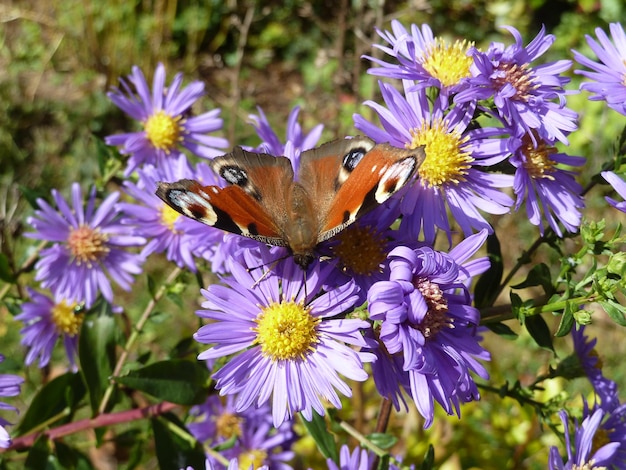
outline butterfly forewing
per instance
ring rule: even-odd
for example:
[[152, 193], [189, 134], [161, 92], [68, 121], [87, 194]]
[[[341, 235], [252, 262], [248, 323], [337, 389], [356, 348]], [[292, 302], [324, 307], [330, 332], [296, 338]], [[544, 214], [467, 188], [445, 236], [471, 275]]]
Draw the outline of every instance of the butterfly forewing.
[[197, 182], [189, 180], [181, 180], [174, 183], [159, 183], [157, 195], [172, 208], [184, 215], [205, 224], [233, 233], [256, 239], [274, 245], [285, 246], [284, 242], [280, 236], [280, 232], [273, 219], [265, 211], [259, 203], [238, 186], [229, 186], [222, 188], [215, 186], [203, 186]]
[[348, 178], [353, 170], [365, 154], [371, 150], [375, 145], [374, 141], [365, 137], [356, 137], [351, 139], [343, 139], [324, 144], [320, 147], [303, 152], [301, 156], [298, 181], [306, 190], [315, 204], [315, 215], [318, 219], [319, 230], [322, 228], [338, 191]]
[[319, 241], [325, 241], [365, 214], [384, 202], [410, 181], [425, 158], [425, 154], [422, 147], [410, 150], [393, 147], [387, 144], [379, 144], [367, 153], [353, 169], [348, 179], [339, 188], [332, 202], [320, 232]]

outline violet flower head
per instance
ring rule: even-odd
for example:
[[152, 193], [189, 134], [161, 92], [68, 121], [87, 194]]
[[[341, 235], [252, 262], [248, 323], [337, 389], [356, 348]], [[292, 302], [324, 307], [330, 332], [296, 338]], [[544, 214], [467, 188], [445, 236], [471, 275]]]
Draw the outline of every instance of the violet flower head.
[[599, 61], [594, 61], [577, 51], [573, 51], [574, 57], [577, 62], [591, 70], [578, 70], [574, 72], [584, 76], [593, 81], [581, 83], [580, 88], [593, 94], [589, 99], [606, 101], [609, 107], [626, 116], [626, 34], [621, 23], [612, 23], [608, 26], [612, 37], [610, 39], [600, 27], [595, 30], [598, 41], [586, 34], [587, 42]]
[[[609, 171], [604, 171], [600, 173], [602, 176], [613, 188], [622, 198], [626, 199], [626, 182], [619, 177], [616, 173]], [[610, 197], [605, 197], [606, 200], [610, 205], [619, 210], [626, 213], [626, 201], [622, 201], [620, 202]]]
[[585, 335], [585, 326], [578, 327], [580, 328], [573, 327], [571, 333], [573, 341], [574, 350], [579, 360], [581, 366], [585, 374], [592, 385], [596, 394], [600, 399], [600, 403], [603, 409], [610, 411], [619, 405], [619, 399], [617, 391], [617, 384], [613, 381], [607, 378], [602, 374], [601, 361], [595, 349], [597, 338], [591, 339]]
[[313, 148], [317, 145], [323, 130], [323, 125], [319, 124], [307, 133], [303, 132], [298, 120], [300, 109], [297, 105], [292, 110], [289, 115], [287, 122], [285, 141], [284, 144], [272, 128], [263, 110], [259, 107], [257, 108], [259, 115], [250, 114], [249, 118], [257, 133], [262, 143], [253, 150], [277, 156], [284, 156], [290, 159], [295, 170], [299, 167], [299, 158], [302, 151], [308, 150]]
[[567, 459], [565, 463], [559, 454], [558, 448], [554, 447], [550, 448], [549, 463], [549, 470], [597, 469], [608, 468], [612, 465], [620, 445], [619, 442], [611, 441], [605, 442], [597, 449], [594, 440], [606, 413], [601, 408], [597, 408], [583, 420], [580, 426], [576, 423], [574, 429], [574, 441], [572, 446], [567, 413], [563, 410], [559, 414], [564, 427], [565, 441], [567, 453]]
[[149, 240], [141, 254], [146, 257], [154, 253], [165, 253], [168, 260], [172, 261], [180, 267], [185, 266], [192, 271], [197, 271], [195, 257], [203, 256], [210, 260], [211, 256], [206, 253], [215, 253], [215, 247], [223, 240], [223, 232], [182, 215], [163, 202], [155, 193], [158, 181], [173, 182], [183, 179], [191, 179], [199, 181], [204, 185], [216, 185], [218, 179], [205, 163], [198, 164], [195, 171], [189, 164], [184, 154], [179, 154], [177, 158], [165, 162], [159, 167], [147, 165], [138, 170], [138, 179], [136, 183], [129, 180], [124, 182], [124, 190], [140, 204], [126, 202], [118, 204], [126, 215], [122, 222], [132, 228], [134, 234], [144, 237]]
[[[395, 355], [403, 357], [403, 373], [408, 375], [410, 386], [408, 391], [421, 415], [425, 418], [425, 428], [432, 424], [434, 412], [434, 401], [438, 402], [448, 414], [460, 414], [460, 404], [479, 399], [479, 393], [470, 372], [484, 379], [488, 379], [488, 373], [478, 360], [488, 361], [491, 355], [479, 345], [480, 338], [478, 324], [480, 319], [478, 310], [472, 306], [468, 285], [472, 277], [482, 273], [489, 268], [488, 258], [466, 261], [483, 245], [488, 233], [484, 230], [467, 238], [448, 253], [436, 251], [429, 247], [423, 247], [413, 250], [403, 247], [397, 248], [390, 253], [391, 280], [376, 283], [368, 293], [370, 319], [381, 322], [379, 339], [388, 354], [378, 354], [378, 360]], [[401, 383], [406, 382], [406, 377], [400, 376], [397, 380]]]
[[[221, 397], [211, 394], [204, 404], [192, 408], [191, 414], [201, 418], [187, 425], [190, 431], [198, 441], [213, 447], [229, 441], [229, 445], [219, 453], [229, 460], [237, 459], [242, 468], [248, 468], [251, 464], [255, 469], [263, 465], [282, 470], [289, 470], [293, 467], [285, 463], [294, 458], [294, 453], [290, 448], [295, 438], [292, 421], [286, 421], [277, 428], [273, 427], [270, 406], [266, 403], [259, 407], [252, 407], [240, 413], [235, 411], [235, 396]], [[214, 465], [219, 469], [219, 463], [213, 459], [209, 457]]]
[[28, 288], [31, 301], [22, 304], [22, 313], [14, 318], [26, 324], [20, 332], [22, 336], [21, 344], [29, 348], [24, 364], [29, 365], [39, 358], [39, 368], [49, 365], [53, 350], [57, 342], [61, 337], [69, 361], [71, 370], [77, 371], [75, 360], [78, 346], [78, 337], [84, 318], [84, 307], [76, 302], [69, 302], [61, 298], [52, 299], [45, 295]]
[[314, 409], [320, 416], [326, 412], [321, 397], [340, 409], [341, 403], [336, 390], [346, 396], [351, 396], [351, 389], [337, 373], [354, 380], [365, 381], [368, 376], [363, 367], [363, 362], [375, 359], [372, 354], [354, 351], [349, 345], [363, 347], [368, 345], [361, 332], [370, 327], [368, 322], [355, 319], [332, 319], [351, 308], [358, 299], [357, 288], [353, 282], [337, 285], [333, 289], [333, 267], [315, 262], [304, 276], [302, 269], [289, 258], [280, 262], [269, 272], [257, 268], [261, 265], [270, 266], [275, 260], [275, 253], [265, 246], [260, 246], [255, 250], [242, 250], [239, 259], [233, 259], [229, 267], [232, 277], [225, 280], [225, 285], [212, 285], [202, 292], [206, 300], [197, 314], [201, 317], [214, 321], [200, 328], [194, 336], [197, 342], [214, 345], [198, 356], [202, 360], [234, 355], [223, 367], [213, 374], [217, 388], [222, 395], [237, 395], [235, 411], [242, 412], [253, 406], [260, 406], [272, 397], [273, 424], [277, 427], [300, 411], [306, 420], [311, 420]]
[[566, 107], [566, 96], [568, 92], [563, 88], [570, 80], [560, 74], [571, 68], [571, 61], [563, 60], [536, 65], [531, 64], [546, 52], [555, 40], [554, 35], [546, 35], [543, 26], [537, 37], [524, 47], [521, 35], [514, 27], [505, 27], [514, 37], [515, 43], [508, 46], [498, 42], [492, 43], [486, 53], [474, 49], [473, 77], [466, 80], [464, 90], [454, 97], [455, 103], [465, 103], [481, 100], [493, 99], [498, 113], [507, 125], [517, 130], [516, 135], [536, 133], [539, 137], [548, 141], [559, 140], [567, 145], [567, 134], [576, 129], [577, 113]]
[[87, 308], [91, 307], [100, 293], [109, 303], [113, 303], [113, 294], [110, 278], [125, 290], [129, 290], [133, 281], [133, 276], [140, 273], [143, 260], [140, 255], [127, 251], [127, 248], [145, 244], [145, 239], [131, 233], [131, 228], [120, 223], [121, 215], [116, 203], [119, 197], [117, 192], [110, 195], [96, 208], [96, 197], [95, 186], [91, 191], [85, 208], [83, 204], [83, 197], [79, 183], [73, 183], [72, 189], [71, 207], [57, 190], [53, 190], [52, 194], [58, 210], [53, 209], [43, 198], [37, 201], [40, 208], [27, 222], [36, 230], [25, 235], [28, 237], [52, 242], [53, 246], [41, 251], [41, 256], [35, 267], [37, 271], [35, 279], [41, 282], [42, 286], [51, 290], [56, 298], [61, 298], [71, 303], [84, 303]]
[[369, 56], [362, 56], [381, 66], [367, 70], [371, 74], [391, 78], [412, 80], [416, 81], [413, 89], [419, 89], [431, 86], [441, 89], [446, 95], [450, 95], [459, 89], [465, 79], [471, 77], [470, 68], [473, 63], [473, 59], [470, 53], [472, 45], [466, 41], [456, 41], [452, 44], [443, 38], [434, 36], [432, 30], [427, 24], [422, 24], [421, 29], [413, 23], [409, 33], [398, 20], [393, 20], [391, 24], [392, 32], [376, 30], [379, 34], [390, 46], [374, 44], [375, 47], [381, 50], [395, 60], [388, 62]]
[[[465, 235], [470, 235], [474, 230], [493, 229], [479, 211], [495, 214], [507, 214], [514, 201], [499, 188], [513, 186], [513, 176], [486, 172], [484, 168], [500, 162], [509, 156], [502, 128], [471, 128], [470, 124], [474, 115], [475, 105], [464, 107], [456, 106], [451, 109], [441, 99], [432, 104], [428, 100], [425, 90], [411, 91], [405, 89], [404, 96], [392, 86], [380, 83], [386, 107], [371, 101], [365, 103], [378, 113], [383, 129], [379, 128], [359, 115], [354, 116], [355, 126], [377, 142], [387, 142], [399, 148], [416, 148], [423, 145], [427, 157], [418, 170], [419, 179], [405, 194], [401, 207], [404, 216], [400, 230], [408, 230], [407, 236], [416, 239], [422, 230], [425, 242], [434, 242], [437, 229], [441, 229], [450, 237], [453, 230], [446, 215], [448, 210]], [[405, 88], [410, 88], [410, 84], [405, 81]]]
[[[20, 392], [21, 385], [24, 381], [24, 378], [11, 374], [0, 374], [0, 397], [12, 397], [17, 396]], [[5, 427], [5, 426], [13, 424], [0, 416], [0, 448], [8, 448], [11, 444], [11, 439]], [[17, 411], [17, 408], [14, 407], [3, 402], [0, 402], [0, 410], [4, 410]], [[4, 355], [0, 354], [0, 362], [4, 362]]]
[[165, 86], [165, 67], [159, 63], [154, 74], [152, 90], [150, 90], [143, 72], [135, 65], [127, 80], [121, 79], [121, 88], [117, 88], [107, 94], [113, 103], [143, 126], [143, 131], [108, 136], [105, 140], [107, 144], [121, 147], [121, 152], [130, 155], [125, 174], [129, 175], [138, 167], [144, 164], [162, 165], [171, 156], [177, 156], [180, 146], [203, 158], [212, 158], [223, 153], [221, 149], [228, 147], [227, 139], [205, 135], [222, 129], [223, 120], [219, 117], [221, 110], [217, 109], [195, 116], [191, 112], [191, 107], [204, 93], [204, 83], [195, 81], [181, 89], [182, 74], [177, 74], [169, 86]]
[[571, 233], [576, 232], [581, 222], [581, 212], [585, 204], [582, 195], [583, 188], [575, 179], [576, 173], [566, 167], [580, 167], [586, 163], [585, 157], [573, 156], [559, 152], [552, 141], [548, 141], [536, 135], [525, 134], [520, 140], [512, 138], [510, 145], [514, 152], [510, 160], [515, 169], [514, 191], [517, 197], [516, 210], [525, 202], [527, 214], [530, 222], [534, 225], [538, 226], [542, 235], [547, 225], [561, 238], [563, 234], [559, 222]]

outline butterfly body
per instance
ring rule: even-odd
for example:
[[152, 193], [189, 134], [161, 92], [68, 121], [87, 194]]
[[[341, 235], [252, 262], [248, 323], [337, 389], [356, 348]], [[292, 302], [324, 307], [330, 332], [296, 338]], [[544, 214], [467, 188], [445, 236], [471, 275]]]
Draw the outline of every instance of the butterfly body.
[[193, 180], [183, 180], [173, 183], [159, 183], [157, 194], [168, 205], [182, 214], [209, 225], [272, 245], [289, 247], [295, 262], [305, 269], [315, 258], [315, 246], [338, 233], [360, 217], [385, 201], [409, 181], [425, 158], [423, 149], [399, 149], [386, 144], [377, 144], [364, 136], [331, 142], [302, 153], [297, 179], [294, 174], [291, 161], [287, 158], [249, 152], [237, 147], [230, 153], [212, 160], [211, 168], [229, 184], [225, 187], [205, 186]]

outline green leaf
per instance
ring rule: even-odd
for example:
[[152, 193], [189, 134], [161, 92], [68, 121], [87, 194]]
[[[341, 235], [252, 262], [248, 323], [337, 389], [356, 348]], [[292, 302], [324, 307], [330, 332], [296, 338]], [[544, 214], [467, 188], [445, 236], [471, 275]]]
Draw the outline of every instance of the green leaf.
[[301, 420], [308, 432], [315, 441], [318, 448], [325, 458], [331, 458], [334, 462], [339, 463], [339, 454], [332, 434], [328, 431], [324, 417], [319, 415], [316, 411], [313, 411], [313, 417], [311, 421], [307, 421], [301, 413]]
[[575, 322], [575, 320], [572, 309], [574, 308], [578, 308], [577, 306], [573, 306], [573, 302], [566, 302], [564, 311], [561, 317], [559, 325], [556, 333], [555, 334], [556, 337], [562, 337], [570, 334], [572, 328]]
[[9, 283], [15, 283], [15, 278], [11, 271], [8, 260], [7, 256], [1, 253], [0, 254], [0, 280]]
[[148, 293], [149, 291], [151, 297], [155, 299], [156, 293], [156, 283], [153, 277], [149, 275], [148, 274], [147, 279]]
[[178, 469], [190, 467], [197, 469], [205, 468], [205, 455], [201, 445], [193, 438], [185, 428], [182, 422], [175, 415], [167, 413], [151, 420], [153, 430], [157, 460], [159, 464], [159, 468], [166, 469]]
[[57, 468], [48, 461], [51, 453], [51, 447], [49, 440], [46, 436], [42, 436], [36, 440], [34, 444], [30, 449], [27, 457], [24, 463], [24, 469], [29, 470], [39, 470], [43, 469], [47, 470]]
[[436, 467], [434, 467], [435, 455], [433, 446], [430, 443], [428, 450], [420, 467], [420, 470], [431, 470]]
[[525, 318], [524, 323], [528, 331], [531, 336], [539, 346], [555, 352], [552, 341], [552, 335], [547, 324], [542, 316], [538, 315], [533, 315]]
[[481, 275], [476, 284], [474, 292], [475, 300], [475, 305], [480, 308], [492, 305], [499, 291], [499, 286], [502, 280], [503, 270], [503, 263], [500, 245], [498, 238], [495, 233], [487, 237], [487, 252], [491, 264], [489, 269]]
[[101, 139], [94, 135], [91, 135], [96, 145], [96, 157], [100, 174], [100, 175], [104, 176], [106, 172], [107, 164], [108, 161], [113, 158], [111, 148]]
[[33, 399], [22, 420], [15, 431], [16, 435], [22, 435], [32, 429], [56, 416], [59, 416], [55, 424], [61, 424], [69, 421], [79, 403], [84, 397], [86, 393], [86, 389], [81, 377], [78, 373], [67, 373], [54, 379], [42, 387]]
[[190, 405], [202, 403], [206, 398], [209, 379], [209, 372], [203, 362], [175, 359], [155, 363], [137, 370], [131, 371], [128, 375], [114, 378], [117, 382], [127, 386], [147, 393], [158, 399], [184, 405]]
[[387, 450], [394, 446], [398, 441], [397, 437], [390, 434], [380, 433], [372, 433], [367, 436], [368, 440], [378, 447], [384, 450]]
[[46, 194], [40, 191], [29, 188], [25, 186], [20, 185], [19, 187], [20, 191], [31, 207], [35, 209], [39, 209], [39, 206], [37, 202], [38, 198], [46, 199]]
[[[80, 365], [80, 369], [89, 390], [89, 396], [92, 413], [96, 414], [114, 369], [116, 358], [115, 352], [117, 332], [116, 322], [110, 304], [100, 299], [85, 317], [80, 333], [79, 340], [78, 354]], [[115, 404], [112, 399], [108, 405], [109, 409]]]
[[546, 295], [550, 296], [554, 293], [554, 289], [552, 283], [550, 271], [547, 265], [543, 263], [540, 263], [532, 268], [527, 277], [522, 283], [511, 287], [514, 289], [521, 289], [536, 286], [542, 286]]
[[606, 300], [598, 302], [613, 321], [614, 321], [621, 326], [626, 326], [626, 317], [625, 319], [626, 308], [617, 302], [613, 300]]
[[507, 325], [503, 323], [499, 322], [499, 323], [488, 324], [484, 326], [486, 326], [493, 332], [503, 337], [514, 340], [518, 337], [517, 333], [516, 333]]
[[60, 468], [78, 470], [91, 470], [94, 468], [91, 463], [88, 457], [74, 448], [67, 445], [59, 439], [55, 443], [55, 452], [59, 462]]

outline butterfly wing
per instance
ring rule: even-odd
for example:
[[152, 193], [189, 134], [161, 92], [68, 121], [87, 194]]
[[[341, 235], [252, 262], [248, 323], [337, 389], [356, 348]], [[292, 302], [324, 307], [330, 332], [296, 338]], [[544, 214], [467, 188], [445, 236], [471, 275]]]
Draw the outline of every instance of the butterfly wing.
[[301, 156], [298, 182], [306, 189], [315, 205], [317, 219], [318, 231], [322, 230], [331, 207], [338, 191], [348, 178], [352, 170], [359, 162], [375, 145], [374, 141], [365, 137], [357, 137], [350, 139], [343, 139], [330, 142], [313, 149], [303, 152]]
[[361, 157], [352, 161], [348, 158], [344, 158], [337, 189], [333, 199], [323, 220], [318, 242], [327, 240], [365, 214], [384, 202], [410, 181], [425, 158], [423, 146], [416, 149], [403, 149], [394, 147], [388, 144], [377, 144]]
[[157, 194], [162, 200], [179, 213], [206, 224], [229, 232], [249, 237], [275, 246], [287, 246], [283, 231], [286, 221], [285, 196], [293, 184], [293, 170], [290, 162], [287, 158], [249, 152], [236, 147], [233, 152], [211, 160], [211, 166], [214, 171], [225, 179], [229, 185], [223, 188], [216, 186], [203, 186], [198, 182], [190, 180], [182, 180], [175, 183], [159, 183]]

